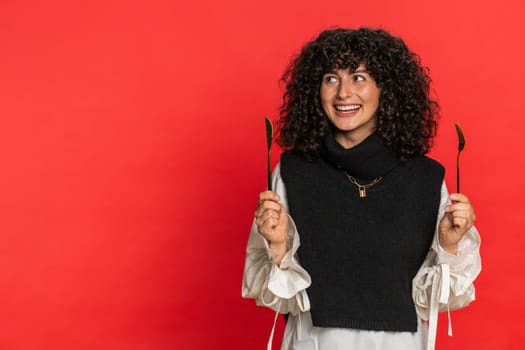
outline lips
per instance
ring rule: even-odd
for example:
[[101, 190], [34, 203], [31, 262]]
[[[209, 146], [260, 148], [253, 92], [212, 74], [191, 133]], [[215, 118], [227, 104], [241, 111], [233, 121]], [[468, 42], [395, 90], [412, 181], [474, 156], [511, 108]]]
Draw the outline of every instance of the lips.
[[334, 107], [337, 111], [344, 112], [350, 112], [358, 110], [362, 106], [359, 104], [351, 104], [349, 105], [335, 105]]
[[348, 117], [352, 117], [357, 114], [360, 110], [362, 106], [363, 105], [357, 104], [347, 104], [343, 105], [339, 104], [338, 105], [334, 105], [335, 113], [336, 116], [341, 118]]

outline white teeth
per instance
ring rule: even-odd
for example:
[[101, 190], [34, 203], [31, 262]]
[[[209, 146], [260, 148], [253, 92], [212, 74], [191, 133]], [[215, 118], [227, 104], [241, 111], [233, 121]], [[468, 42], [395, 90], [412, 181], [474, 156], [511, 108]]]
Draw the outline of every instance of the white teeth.
[[360, 108], [360, 105], [336, 105], [335, 108], [340, 111], [351, 111], [356, 110]]

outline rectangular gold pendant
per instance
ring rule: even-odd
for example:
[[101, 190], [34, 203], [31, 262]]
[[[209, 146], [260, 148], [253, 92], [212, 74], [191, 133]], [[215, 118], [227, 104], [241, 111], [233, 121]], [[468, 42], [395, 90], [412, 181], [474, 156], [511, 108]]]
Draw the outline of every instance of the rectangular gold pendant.
[[362, 198], [366, 197], [366, 191], [365, 187], [361, 186], [359, 186], [359, 197]]

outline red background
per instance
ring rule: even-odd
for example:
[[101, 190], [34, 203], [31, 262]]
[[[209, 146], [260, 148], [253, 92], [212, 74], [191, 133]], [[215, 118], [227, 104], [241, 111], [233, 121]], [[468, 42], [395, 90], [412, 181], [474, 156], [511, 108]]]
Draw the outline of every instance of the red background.
[[[277, 82], [291, 55], [322, 29], [335, 26], [381, 26], [402, 37], [432, 71], [435, 93], [443, 107], [440, 129], [432, 155], [447, 167], [450, 187], [454, 185], [456, 141], [454, 122], [462, 124], [468, 142], [462, 157], [463, 190], [475, 205], [482, 239], [483, 270], [476, 284], [478, 300], [466, 309], [452, 313], [455, 337], [446, 337], [446, 316], [441, 315], [438, 342], [439, 349], [522, 349], [525, 307], [520, 254], [524, 244], [524, 225], [519, 218], [525, 210], [523, 169], [524, 51], [524, 6], [520, 0], [504, 0], [496, 2], [415, 0], [356, 2], [335, 0], [331, 2], [212, 0], [181, 2], [163, 0], [21, 1], [4, 0], [0, 5], [0, 277], [0, 349], [263, 349], [271, 326], [272, 312], [240, 298], [244, 251], [258, 192], [265, 188], [264, 114], [276, 118], [282, 92]], [[274, 146], [273, 158], [276, 163], [279, 151]]]

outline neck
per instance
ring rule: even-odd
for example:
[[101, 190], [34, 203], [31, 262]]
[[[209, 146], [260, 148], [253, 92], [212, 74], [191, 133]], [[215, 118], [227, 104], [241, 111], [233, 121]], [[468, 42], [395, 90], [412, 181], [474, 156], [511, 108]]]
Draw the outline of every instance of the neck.
[[[348, 143], [344, 144], [337, 139], [337, 135], [328, 134], [324, 137], [321, 148], [321, 156], [326, 160], [338, 168], [344, 170], [349, 174], [354, 177], [361, 180], [368, 180], [383, 176], [399, 164], [400, 160], [393, 150], [388, 147], [378, 133], [374, 132], [363, 139], [356, 139], [361, 142], [356, 143], [350, 148], [345, 147]], [[349, 141], [357, 141], [354, 138]]]
[[348, 149], [352, 148], [356, 146], [362, 142], [367, 137], [356, 137], [346, 136], [341, 134], [337, 134], [336, 136], [335, 134], [335, 139], [343, 148]]
[[356, 146], [362, 142], [372, 134], [373, 134], [375, 130], [367, 130], [366, 132], [358, 133], [353, 132], [351, 133], [340, 132], [336, 132], [334, 136], [335, 139], [343, 148], [348, 149], [352, 148]]

